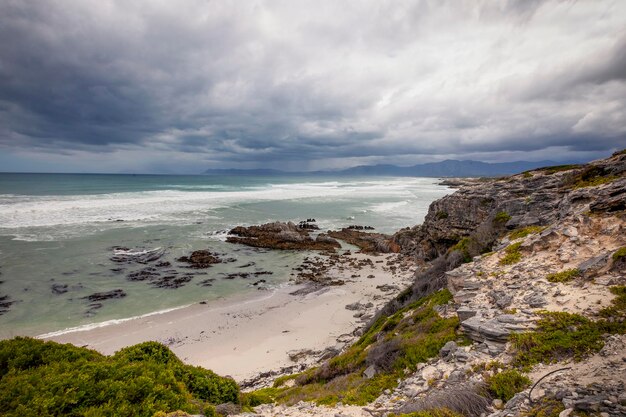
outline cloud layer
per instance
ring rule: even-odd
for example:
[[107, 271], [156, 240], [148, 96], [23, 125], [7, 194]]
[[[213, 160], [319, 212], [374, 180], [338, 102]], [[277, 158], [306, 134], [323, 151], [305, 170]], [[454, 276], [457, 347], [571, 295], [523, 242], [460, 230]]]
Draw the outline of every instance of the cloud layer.
[[345, 2], [165, 0], [161, 1], [0, 0], [0, 152], [0, 163], [11, 169], [195, 172], [210, 167], [267, 167], [303, 170], [382, 162], [408, 164], [451, 157], [489, 160], [582, 158], [600, 156], [626, 144], [626, 1], [409, 1], [387, 2], [357, 0]]

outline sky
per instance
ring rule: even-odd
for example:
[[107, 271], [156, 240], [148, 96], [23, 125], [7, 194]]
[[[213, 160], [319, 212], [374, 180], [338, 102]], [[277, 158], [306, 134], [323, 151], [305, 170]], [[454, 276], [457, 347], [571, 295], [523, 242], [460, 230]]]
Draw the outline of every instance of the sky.
[[447, 159], [468, 159], [496, 162], [523, 160], [581, 161], [599, 158], [626, 147], [626, 1], [454, 0], [239, 1], [219, 0], [0, 0], [0, 171], [67, 172], [197, 173], [209, 168], [269, 168], [301, 171], [389, 163], [404, 166]]

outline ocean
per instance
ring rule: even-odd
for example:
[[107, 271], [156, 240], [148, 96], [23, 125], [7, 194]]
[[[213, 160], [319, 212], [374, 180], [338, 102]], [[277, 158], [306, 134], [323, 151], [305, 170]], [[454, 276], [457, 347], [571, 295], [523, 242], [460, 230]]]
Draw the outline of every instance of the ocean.
[[[361, 177], [281, 177], [64, 174], [5, 174], [0, 174], [0, 300], [13, 302], [0, 317], [0, 339], [21, 335], [34, 336], [83, 326], [87, 327], [175, 308], [203, 301], [209, 303], [216, 300], [283, 286], [293, 278], [293, 268], [311, 253], [261, 250], [225, 242], [227, 231], [238, 225], [250, 225], [278, 221], [299, 221], [314, 218], [321, 230], [336, 229], [354, 224], [372, 226], [379, 232], [392, 233], [400, 228], [421, 223], [431, 202], [451, 192], [449, 188], [437, 184], [438, 180], [430, 178]], [[169, 263], [172, 273], [187, 275], [179, 288], [157, 288], [148, 281], [132, 280], [128, 277], [147, 265], [115, 262], [116, 256], [132, 253], [163, 253], [158, 262]], [[208, 269], [191, 271], [176, 259], [199, 249], [208, 249], [231, 261], [214, 265]], [[125, 295], [102, 301], [88, 299], [90, 295], [115, 290]], [[247, 278], [228, 276], [234, 272], [250, 273]], [[265, 281], [260, 284], [254, 273]]]

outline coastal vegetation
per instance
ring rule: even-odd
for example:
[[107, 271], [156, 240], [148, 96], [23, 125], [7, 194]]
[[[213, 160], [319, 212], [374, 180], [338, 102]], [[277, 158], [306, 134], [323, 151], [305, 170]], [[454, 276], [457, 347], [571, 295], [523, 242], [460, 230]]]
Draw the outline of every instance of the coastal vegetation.
[[522, 369], [528, 369], [539, 363], [552, 363], [571, 358], [578, 361], [583, 359], [590, 354], [597, 352], [604, 346], [603, 335], [608, 334], [626, 334], [626, 286], [616, 286], [609, 289], [615, 296], [610, 305], [599, 312], [601, 319], [595, 321], [581, 315], [564, 312], [542, 312], [534, 331], [511, 335], [512, 346], [515, 350], [514, 365]]
[[531, 234], [539, 233], [540, 232], [544, 230], [546, 228], [539, 226], [527, 226], [525, 227], [516, 229], [512, 231], [508, 234], [509, 238], [512, 240], [523, 238]]
[[181, 411], [214, 415], [214, 405], [229, 402], [239, 402], [239, 389], [234, 380], [218, 376], [210, 370], [183, 364], [167, 347], [156, 342], [147, 342], [126, 348], [109, 357], [89, 349], [28, 338], [18, 338], [0, 341], [0, 413], [4, 416], [55, 416], [66, 415], [103, 416], [128, 415], [149, 417], [160, 411]]
[[546, 278], [549, 282], [556, 283], [563, 283], [568, 282], [581, 275], [581, 271], [577, 268], [569, 269], [555, 273], [547, 274]]
[[505, 248], [504, 253], [505, 251], [505, 256], [499, 260], [499, 264], [503, 266], [510, 265], [517, 263], [521, 260], [522, 256], [520, 251], [521, 241], [516, 243], [512, 244]]

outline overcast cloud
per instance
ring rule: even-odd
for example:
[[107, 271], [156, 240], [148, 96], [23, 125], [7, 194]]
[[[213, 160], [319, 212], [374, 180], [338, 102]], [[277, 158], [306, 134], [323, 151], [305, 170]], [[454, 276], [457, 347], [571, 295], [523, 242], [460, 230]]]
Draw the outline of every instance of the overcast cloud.
[[391, 163], [406, 165], [449, 158], [492, 161], [592, 159], [626, 146], [626, 1], [458, 1], [226, 1], [192, 0], [170, 1], [0, 0], [0, 170], [122, 172], [200, 172], [206, 168], [265, 167], [299, 170], [344, 167], [360, 164]]

